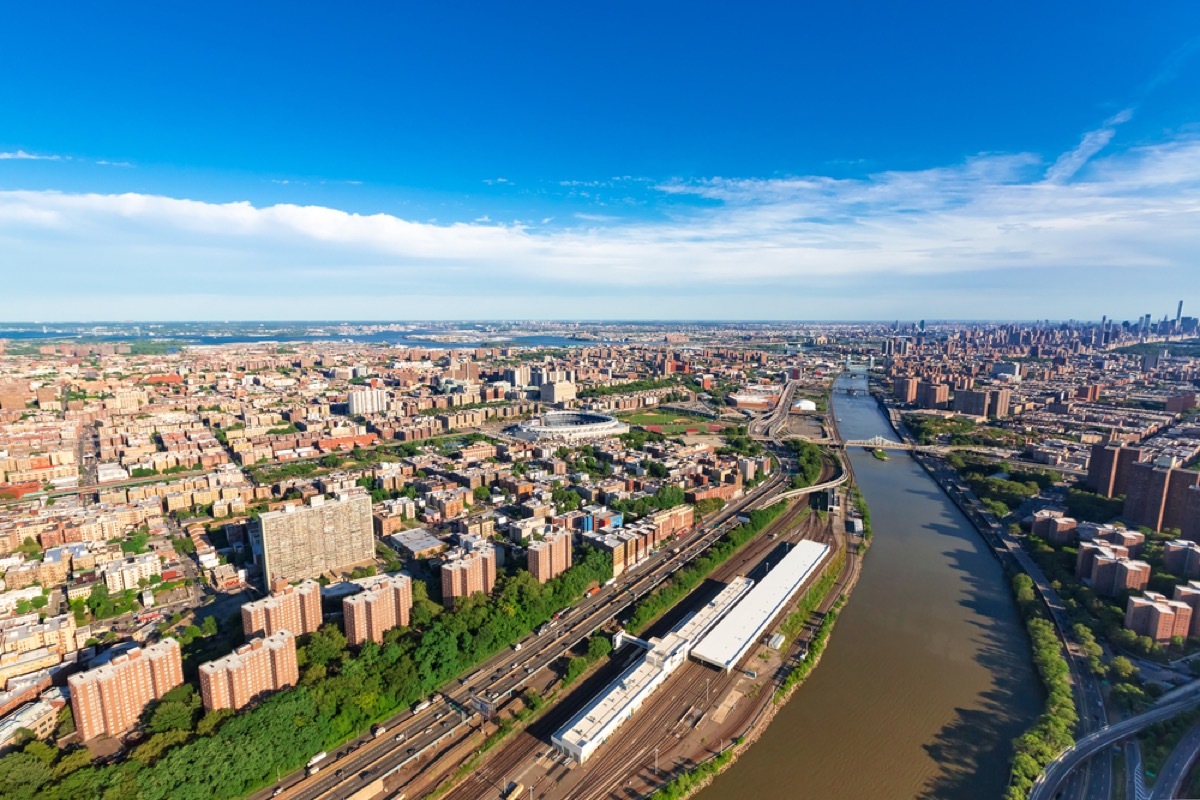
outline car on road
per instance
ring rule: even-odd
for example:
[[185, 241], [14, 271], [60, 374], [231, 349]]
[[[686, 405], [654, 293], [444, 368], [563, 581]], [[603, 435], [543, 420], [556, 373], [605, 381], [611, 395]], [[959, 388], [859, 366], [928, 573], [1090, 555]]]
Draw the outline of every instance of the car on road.
[[431, 733], [433, 729], [432, 726], [431, 726], [424, 729], [423, 734], [427, 734], [426, 735]]
[[411, 747], [407, 749], [407, 754], [411, 756], [415, 754], [416, 753], [416, 749], [415, 747]]

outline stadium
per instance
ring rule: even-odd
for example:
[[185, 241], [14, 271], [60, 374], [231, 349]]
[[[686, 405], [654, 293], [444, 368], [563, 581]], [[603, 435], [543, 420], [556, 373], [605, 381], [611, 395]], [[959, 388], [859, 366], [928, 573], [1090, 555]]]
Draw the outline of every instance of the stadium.
[[516, 438], [528, 441], [557, 441], [572, 443], [622, 434], [629, 431], [629, 426], [610, 416], [598, 413], [578, 411], [550, 411], [539, 417], [517, 425], [510, 429], [510, 434]]

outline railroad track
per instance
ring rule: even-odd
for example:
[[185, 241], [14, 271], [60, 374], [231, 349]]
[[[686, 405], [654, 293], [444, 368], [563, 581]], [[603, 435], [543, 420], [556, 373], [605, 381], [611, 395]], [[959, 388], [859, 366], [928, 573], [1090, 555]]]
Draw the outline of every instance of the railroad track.
[[[647, 745], [648, 738], [678, 725], [679, 716], [690, 708], [705, 707], [704, 698], [722, 697], [732, 686], [740, 673], [723, 673], [689, 661], [656, 693], [583, 768], [581, 782], [570, 791], [571, 800], [607, 797], [618, 790], [632, 763], [646, 764], [639, 772], [646, 789], [665, 781], [679, 768], [691, 765], [662, 762], [661, 780], [653, 775], [653, 745]], [[446, 796], [446, 800], [482, 800], [495, 797], [513, 780], [520, 780], [521, 770], [531, 764], [538, 755], [553, 753], [548, 741], [550, 735], [569, 720], [582, 704], [591, 700], [593, 692], [586, 692], [579, 697], [558, 703], [547, 716], [506, 745], [469, 778]], [[770, 535], [788, 532], [809, 513], [806, 504], [795, 503], [769, 525], [734, 558], [714, 570], [709, 579], [724, 582], [746, 572], [746, 564], [757, 565], [767, 553], [789, 538], [773, 539]], [[675, 615], [670, 612], [648, 632], [651, 636], [671, 626]], [[805, 524], [806, 538], [820, 538], [819, 526]], [[675, 608], [684, 608], [694, 604], [694, 593]], [[747, 723], [752, 703], [737, 717]], [[564, 766], [560, 778], [569, 778], [570, 771]], [[660, 749], [660, 758], [668, 752]], [[649, 747], [649, 761], [644, 760]]]

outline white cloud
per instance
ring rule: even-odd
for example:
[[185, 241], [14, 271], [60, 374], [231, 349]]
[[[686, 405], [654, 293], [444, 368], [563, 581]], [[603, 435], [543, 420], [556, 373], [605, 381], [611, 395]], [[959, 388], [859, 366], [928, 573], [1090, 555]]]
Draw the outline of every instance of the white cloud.
[[1127, 108], [1105, 121], [1102, 127], [1085, 134], [1076, 148], [1061, 155], [1047, 171], [1046, 180], [1053, 183], [1061, 183], [1071, 179], [1087, 162], [1108, 145], [1115, 134], [1117, 126], [1131, 120], [1133, 113], [1133, 108]]
[[58, 155], [43, 155], [33, 154], [20, 149], [14, 152], [0, 152], [0, 160], [46, 160], [55, 161], [62, 160], [62, 157]]
[[[1074, 274], [1067, 291], [1108, 298], [1114, 280], [1150, 286], [1152, 274], [1180, 291], [1200, 291], [1194, 253], [1200, 252], [1200, 137], [1185, 137], [1101, 157], [1093, 150], [1088, 171], [1071, 180], [1046, 180], [1043, 159], [1029, 154], [983, 154], [956, 165], [917, 171], [889, 171], [854, 180], [807, 175], [788, 179], [712, 179], [662, 184], [659, 206], [666, 218], [651, 220], [578, 215], [556, 228], [497, 223], [487, 217], [451, 224], [288, 204], [257, 207], [246, 202], [214, 203], [139, 194], [107, 195], [25, 191], [0, 192], [0, 250], [14, 273], [5, 286], [17, 300], [46, 295], [38, 276], [57, 273], [56, 293], [95, 304], [105, 297], [177, 296], [185, 290], [218, 288], [229, 304], [257, 302], [257, 316], [284, 318], [320, 298], [330, 314], [352, 314], [364, 292], [385, 311], [406, 297], [443, 297], [444, 308], [483, 316], [486, 308], [536, 300], [559, 316], [582, 316], [579, 298], [620, 295], [623, 303], [654, 296], [646, 308], [685, 312], [700, 303], [738, 296], [751, 311], [810, 297], [818, 290], [862, 297], [904, 289], [930, 291], [966, 280], [976, 287], [1004, 283], [1048, 305], [1063, 299], [1041, 291], [1057, 274]], [[702, 207], [676, 201], [688, 196], [706, 200]]]

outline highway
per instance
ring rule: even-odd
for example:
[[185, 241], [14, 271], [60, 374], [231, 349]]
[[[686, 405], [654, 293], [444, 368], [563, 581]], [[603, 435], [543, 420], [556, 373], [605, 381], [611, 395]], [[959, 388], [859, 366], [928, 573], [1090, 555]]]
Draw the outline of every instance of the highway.
[[1144, 767], [1141, 754], [1141, 750], [1137, 738], [1130, 738], [1124, 743], [1125, 769], [1125, 797], [1129, 800], [1146, 800], [1147, 794], [1143, 774]]
[[294, 800], [347, 797], [374, 779], [417, 761], [478, 726], [480, 719], [474, 708], [484, 703], [500, 705], [522, 690], [540, 672], [697, 556], [736, 523], [736, 514], [772, 502], [787, 477], [779, 471], [746, 496], [729, 505], [678, 545], [678, 554], [666, 547], [620, 577], [616, 582], [564, 612], [560, 618], [521, 642], [520, 650], [507, 649], [494, 656], [469, 675], [447, 685], [419, 715], [407, 710], [384, 723], [388, 732], [374, 741], [368, 733], [343, 745], [322, 762], [318, 774], [308, 778], [298, 772], [252, 797], [257, 798], [279, 796]]
[[1111, 725], [1102, 727], [1077, 740], [1074, 745], [1066, 750], [1054, 761], [1049, 764], [1029, 795], [1029, 800], [1055, 800], [1062, 795], [1060, 791], [1069, 775], [1097, 754], [1108, 750], [1114, 744], [1125, 738], [1134, 734], [1153, 724], [1170, 718], [1186, 710], [1200, 705], [1200, 692], [1193, 687], [1192, 691], [1168, 702], [1155, 706], [1141, 714]]
[[[686, 735], [691, 710], [706, 710], [711, 699], [723, 697], [742, 676], [739, 670], [725, 673], [689, 660], [622, 725], [619, 732], [594, 754], [584, 768], [569, 768], [571, 762], [547, 747], [544, 740], [595, 694], [567, 700], [539, 722], [538, 729], [530, 729], [506, 744], [481, 767], [446, 796], [446, 800], [480, 800], [491, 796], [496, 786], [505, 786], [512, 778], [537, 787], [536, 797], [558, 796], [579, 800], [605, 800], [624, 783], [629, 794], [630, 765], [652, 759], [655, 746], [661, 744], [664, 768], [672, 772], [678, 752], [671, 754], [679, 739]], [[738, 575], [761, 578], [763, 559], [783, 542], [796, 541], [803, 535], [796, 522], [805, 516], [805, 508], [798, 503], [771, 524], [765, 533], [774, 532], [778, 537], [760, 536], [735, 557], [724, 563], [709, 578], [724, 583]], [[755, 707], [753, 703], [745, 703], [724, 723], [738, 730]], [[538, 767], [544, 763], [539, 753], [550, 757], [555, 765], [543, 772]], [[680, 605], [686, 605], [694, 599], [693, 594]], [[652, 779], [644, 789], [659, 783]]]
[[1169, 800], [1183, 796], [1184, 784], [1191, 766], [1200, 754], [1200, 722], [1191, 727], [1175, 746], [1160, 770], [1150, 795], [1151, 800]]

